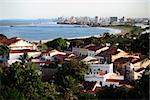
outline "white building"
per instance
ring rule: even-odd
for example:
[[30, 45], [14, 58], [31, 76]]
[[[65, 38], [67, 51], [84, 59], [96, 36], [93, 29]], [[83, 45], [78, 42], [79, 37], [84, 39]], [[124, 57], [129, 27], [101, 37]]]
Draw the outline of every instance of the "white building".
[[45, 60], [54, 60], [54, 57], [52, 56], [59, 55], [66, 55], [66, 53], [58, 51], [59, 50], [48, 50], [42, 53], [42, 59]]
[[37, 47], [34, 43], [18, 38], [15, 37], [13, 38], [0, 40], [0, 43], [7, 45], [9, 48], [9, 49], [14, 50], [20, 50], [25, 49], [36, 50], [37, 48]]
[[101, 87], [108, 85], [107, 86], [113, 85], [116, 86], [119, 86], [119, 81], [123, 81], [124, 80], [124, 76], [116, 75], [118, 74], [113, 73], [113, 64], [92, 64], [91, 63], [90, 68], [89, 72], [85, 75], [84, 80], [85, 78], [85, 81], [93, 82], [91, 81], [97, 82], [99, 83]]
[[8, 63], [10, 65], [15, 62], [18, 61], [16, 62], [20, 62], [19, 57], [20, 59], [20, 56], [24, 54], [26, 52], [28, 54], [29, 58], [33, 57], [33, 58], [41, 55], [41, 52], [36, 50], [11, 50], [9, 54], [9, 58]]

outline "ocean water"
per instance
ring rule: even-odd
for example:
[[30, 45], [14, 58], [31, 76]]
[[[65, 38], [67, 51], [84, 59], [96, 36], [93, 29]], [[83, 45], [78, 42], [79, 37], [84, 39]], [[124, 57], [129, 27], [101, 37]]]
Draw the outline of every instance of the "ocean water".
[[[32, 41], [41, 40], [49, 40], [54, 39], [59, 37], [66, 38], [73, 38], [80, 37], [91, 36], [98, 35], [102, 34], [106, 32], [114, 33], [118, 31], [118, 30], [106, 28], [90, 27], [83, 27], [79, 25], [68, 25], [58, 24], [55, 22], [51, 22], [48, 20], [0, 20], [0, 32], [8, 37], [17, 37], [22, 38], [26, 40]], [[6, 26], [2, 26], [3, 24], [32, 24], [32, 25], [26, 26], [21, 26], [23, 25], [10, 27], [11, 25]], [[33, 24], [31, 23], [39, 23], [39, 22], [43, 24]]]

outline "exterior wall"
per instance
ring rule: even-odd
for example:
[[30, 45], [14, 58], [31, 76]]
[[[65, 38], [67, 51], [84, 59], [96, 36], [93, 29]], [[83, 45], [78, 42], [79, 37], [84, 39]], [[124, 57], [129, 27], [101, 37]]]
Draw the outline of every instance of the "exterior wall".
[[19, 41], [10, 45], [9, 46], [10, 49], [12, 50], [16, 50], [29, 49], [33, 50], [37, 49], [36, 45], [31, 43], [27, 41], [21, 40], [19, 40]]
[[102, 86], [106, 86], [110, 87], [111, 85], [119, 87], [119, 82], [105, 82], [105, 80], [102, 84]]
[[95, 51], [88, 50], [88, 56], [95, 57], [96, 53]]
[[[106, 74], [112, 72], [113, 72], [113, 64], [92, 64], [90, 65], [90, 69], [89, 74], [88, 72], [85, 76], [85, 80], [88, 81], [99, 81], [97, 82], [103, 81], [104, 78], [103, 75], [99, 75], [98, 73], [100, 70]], [[107, 73], [104, 72], [108, 71], [107, 72]]]
[[73, 47], [72, 50], [73, 53], [79, 56], [80, 55], [88, 55], [87, 49], [81, 48], [79, 48]]
[[134, 66], [129, 62], [127, 62], [126, 65], [126, 79], [130, 81], [134, 80]]
[[[120, 80], [124, 80], [124, 76], [118, 76], [118, 75], [113, 73], [113, 64], [92, 64], [90, 65], [90, 69], [89, 73], [87, 73], [84, 77], [85, 81], [89, 81], [90, 82], [94, 81], [98, 82], [100, 86], [108, 86], [109, 87], [111, 85], [115, 86], [119, 86], [119, 82], [106, 82], [106, 79], [113, 79]], [[97, 73], [100, 71], [100, 70], [104, 72], [106, 71], [108, 72], [103, 74], [105, 75], [101, 75]]]
[[[8, 63], [9, 65], [17, 61], [19, 62], [20, 60], [19, 61], [20, 56], [24, 54], [25, 53], [11, 53], [10, 52], [9, 57]], [[28, 52], [28, 56], [31, 57], [36, 57], [40, 55], [42, 53], [40, 52]]]
[[106, 81], [106, 79], [111, 79], [120, 80], [124, 80], [124, 76], [122, 75], [118, 75], [114, 73], [109, 73], [105, 75], [104, 76], [104, 81]]
[[106, 73], [113, 72], [113, 64], [91, 64], [90, 67], [91, 65], [90, 69], [91, 67], [92, 73], [97, 73], [95, 72], [99, 71], [99, 69], [105, 72], [106, 71], [108, 72]]
[[99, 63], [104, 64], [105, 62], [105, 58], [100, 56], [96, 56], [97, 60], [98, 58]]
[[101, 83], [104, 79], [103, 75], [85, 75], [84, 77], [85, 81], [89, 81], [90, 82], [94, 81], [99, 82], [101, 81]]
[[42, 55], [42, 58], [46, 60], [54, 60], [54, 57], [52, 56], [59, 54], [65, 55], [67, 53], [57, 51], [55, 52], [47, 53]]

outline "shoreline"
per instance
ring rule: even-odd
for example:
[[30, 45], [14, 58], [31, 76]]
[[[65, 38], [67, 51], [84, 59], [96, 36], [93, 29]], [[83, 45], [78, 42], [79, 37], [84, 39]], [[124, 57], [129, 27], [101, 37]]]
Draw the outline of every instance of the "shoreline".
[[[108, 33], [116, 35], [118, 34], [122, 34], [122, 29], [117, 28], [103, 27], [98, 27], [96, 28], [107, 29], [108, 31]], [[98, 35], [94, 35], [84, 36], [74, 37], [62, 38], [65, 39], [69, 40], [76, 39], [84, 39], [92, 37], [95, 37], [100, 38], [101, 37], [99, 33]], [[31, 40], [31, 42], [40, 42], [41, 40], [42, 43], [46, 43], [46, 42], [54, 40], [55, 38], [54, 39], [40, 40]], [[102, 33], [103, 34], [106, 32]]]

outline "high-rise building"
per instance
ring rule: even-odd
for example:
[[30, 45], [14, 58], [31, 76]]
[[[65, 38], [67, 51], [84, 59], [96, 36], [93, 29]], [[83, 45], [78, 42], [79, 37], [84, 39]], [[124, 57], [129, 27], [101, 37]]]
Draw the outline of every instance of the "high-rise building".
[[98, 23], [99, 21], [99, 17], [97, 16], [95, 16], [95, 23]]
[[119, 17], [110, 17], [110, 22], [117, 22], [118, 18]]

